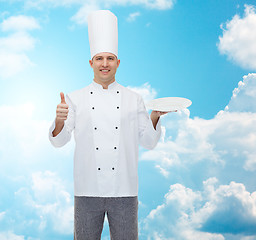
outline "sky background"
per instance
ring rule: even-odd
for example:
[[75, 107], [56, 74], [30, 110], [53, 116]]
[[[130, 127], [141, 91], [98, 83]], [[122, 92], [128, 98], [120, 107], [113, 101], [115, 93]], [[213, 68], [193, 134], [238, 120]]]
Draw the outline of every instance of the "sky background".
[[[87, 16], [90, 11], [100, 9], [110, 9], [119, 19], [119, 56], [121, 63], [116, 76], [117, 82], [140, 93], [146, 102], [152, 99], [163, 97], [187, 97], [193, 104], [186, 110], [168, 114], [162, 117], [162, 136], [156, 148], [150, 151], [140, 148], [139, 165], [139, 239], [144, 240], [256, 240], [256, 53], [256, 0], [126, 0], [14, 0], [10, 1], [0, 0], [0, 183], [0, 240], [64, 240], [73, 239], [73, 161], [74, 139], [61, 149], [53, 148], [48, 139], [48, 130], [55, 117], [56, 106], [60, 101], [59, 92], [69, 93], [90, 84], [94, 76], [88, 62], [90, 57], [87, 28]], [[104, 224], [102, 239], [109, 239], [107, 219]]]

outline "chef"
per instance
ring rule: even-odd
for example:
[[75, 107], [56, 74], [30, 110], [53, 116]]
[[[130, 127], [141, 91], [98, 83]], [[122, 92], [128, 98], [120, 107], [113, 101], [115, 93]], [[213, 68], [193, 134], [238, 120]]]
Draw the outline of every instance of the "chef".
[[101, 236], [105, 214], [107, 215], [112, 240], [138, 240], [138, 152], [139, 144], [146, 149], [152, 149], [156, 146], [161, 134], [160, 116], [167, 112], [152, 111], [150, 117], [146, 110], [141, 96], [116, 82], [115, 75], [120, 63], [118, 56], [118, 35], [117, 18], [113, 13], [107, 10], [99, 10], [91, 13], [88, 18], [88, 29], [91, 54], [90, 65], [94, 72], [94, 79], [90, 85], [65, 95], [60, 93], [61, 103], [57, 106], [56, 117], [49, 131], [49, 138], [54, 147], [63, 147], [71, 138], [71, 133], [74, 132], [75, 145], [74, 164], [74, 213], [75, 217], [74, 232], [76, 240], [98, 240]]

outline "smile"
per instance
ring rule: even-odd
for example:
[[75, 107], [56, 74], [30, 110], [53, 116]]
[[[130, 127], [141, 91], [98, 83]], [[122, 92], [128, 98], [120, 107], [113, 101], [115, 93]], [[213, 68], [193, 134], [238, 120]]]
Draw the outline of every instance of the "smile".
[[111, 70], [103, 69], [101, 70], [99, 71], [101, 71], [103, 75], [107, 75], [110, 71]]

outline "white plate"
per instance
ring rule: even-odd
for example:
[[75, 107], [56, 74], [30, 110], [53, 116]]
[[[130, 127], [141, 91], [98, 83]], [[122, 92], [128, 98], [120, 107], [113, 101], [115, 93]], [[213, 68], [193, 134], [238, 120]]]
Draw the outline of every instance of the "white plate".
[[180, 110], [189, 107], [192, 103], [192, 101], [188, 99], [184, 98], [176, 97], [166, 97], [164, 98], [160, 98], [149, 101], [146, 105], [147, 108], [157, 111], [161, 111], [164, 112]]

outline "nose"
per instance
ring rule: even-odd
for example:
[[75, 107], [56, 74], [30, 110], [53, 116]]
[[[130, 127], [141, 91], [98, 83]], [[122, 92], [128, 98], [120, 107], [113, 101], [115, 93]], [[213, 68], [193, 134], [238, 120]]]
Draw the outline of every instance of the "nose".
[[108, 63], [108, 62], [107, 58], [104, 58], [103, 61], [103, 67], [107, 67]]

